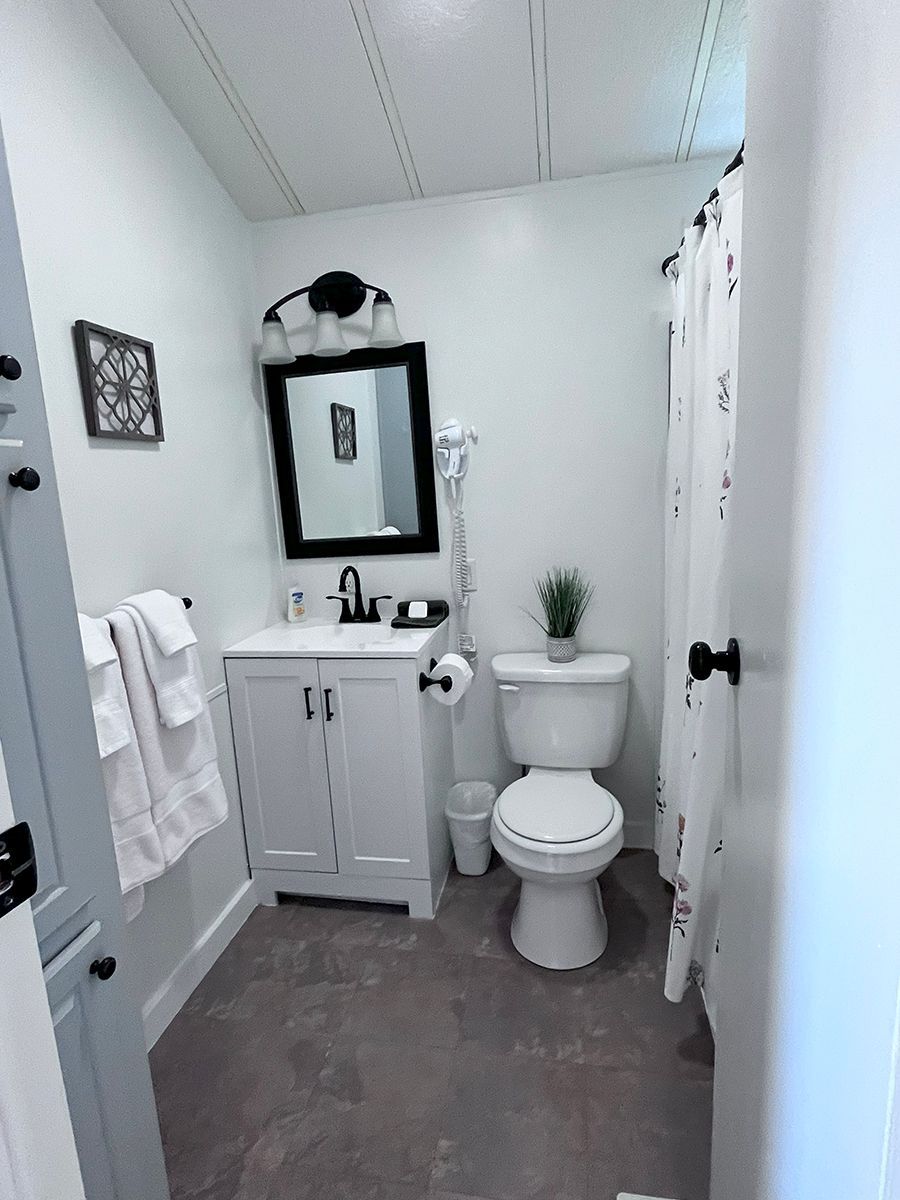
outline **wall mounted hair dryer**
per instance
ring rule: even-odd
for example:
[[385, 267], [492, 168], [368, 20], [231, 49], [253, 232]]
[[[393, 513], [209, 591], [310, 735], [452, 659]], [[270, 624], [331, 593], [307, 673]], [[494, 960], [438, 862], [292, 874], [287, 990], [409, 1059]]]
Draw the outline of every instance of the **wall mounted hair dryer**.
[[435, 443], [438, 467], [442, 475], [449, 480], [462, 480], [467, 471], [469, 459], [469, 443], [477, 444], [478, 438], [476, 430], [471, 426], [467, 431], [455, 418], [441, 424], [435, 435]]
[[452, 524], [451, 572], [454, 603], [458, 618], [458, 650], [472, 662], [477, 652], [474, 636], [468, 632], [468, 609], [469, 593], [475, 591], [475, 565], [467, 553], [465, 522], [463, 512], [463, 481], [468, 468], [471, 445], [477, 443], [478, 437], [474, 428], [465, 429], [459, 421], [451, 419], [441, 425], [434, 436], [438, 468], [449, 484], [449, 496]]

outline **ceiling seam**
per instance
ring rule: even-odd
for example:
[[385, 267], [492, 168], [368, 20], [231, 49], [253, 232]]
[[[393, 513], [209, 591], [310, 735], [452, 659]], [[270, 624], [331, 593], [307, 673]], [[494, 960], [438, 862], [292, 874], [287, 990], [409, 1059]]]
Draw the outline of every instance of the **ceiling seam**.
[[257, 151], [279, 190], [297, 215], [303, 215], [306, 211], [303, 205], [233, 83], [194, 13], [186, 0], [169, 0], [170, 5], [191, 39], [205, 64]]
[[544, 34], [543, 39], [543, 71], [545, 83], [545, 112], [547, 131], [547, 150], [548, 178], [553, 179], [552, 166], [552, 149], [550, 129], [549, 94], [549, 70], [548, 43], [546, 35], [546, 0], [541, 0], [542, 12], [542, 22]]
[[424, 199], [424, 193], [413, 156], [370, 15], [365, 0], [348, 0], [358, 32], [406, 180], [412, 199]]
[[690, 137], [686, 151], [685, 160], [690, 158], [692, 151], [694, 138], [697, 130], [702, 103], [708, 78], [708, 74], [713, 52], [717, 39], [725, 0], [719, 0], [719, 6], [714, 31], [709, 44], [710, 48], [696, 109], [691, 129]]
[[547, 69], [546, 9], [545, 0], [528, 0], [530, 41], [532, 62], [536, 146], [539, 182], [552, 179], [549, 114], [549, 85]]
[[697, 123], [703, 94], [724, 0], [707, 0], [691, 78], [675, 155], [675, 162], [687, 161]]
[[705, 33], [708, 19], [711, 0], [706, 0], [701, 28], [696, 50], [688, 92], [685, 101], [682, 119], [682, 124], [679, 132], [674, 161], [680, 162], [681, 148], [692, 100]]

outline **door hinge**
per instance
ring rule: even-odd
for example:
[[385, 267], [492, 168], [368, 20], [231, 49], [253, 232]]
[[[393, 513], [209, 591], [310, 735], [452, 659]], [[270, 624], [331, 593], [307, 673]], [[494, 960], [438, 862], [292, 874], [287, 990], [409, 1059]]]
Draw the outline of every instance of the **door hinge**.
[[37, 869], [33, 841], [27, 821], [21, 822], [0, 833], [0, 918], [33, 896], [37, 890]]

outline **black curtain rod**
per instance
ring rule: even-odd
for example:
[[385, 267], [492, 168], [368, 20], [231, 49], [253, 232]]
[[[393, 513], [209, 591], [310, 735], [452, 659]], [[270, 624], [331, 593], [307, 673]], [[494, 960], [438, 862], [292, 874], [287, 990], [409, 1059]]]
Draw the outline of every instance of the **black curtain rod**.
[[[743, 164], [744, 146], [742, 141], [739, 150], [723, 172], [723, 178]], [[705, 203], [692, 222], [693, 226], [705, 227], [706, 223], [706, 205]], [[679, 250], [662, 260], [661, 269], [663, 274], [667, 275], [668, 267], [678, 258]], [[707, 204], [719, 196], [718, 188], [714, 188], [708, 197]], [[679, 245], [683, 245], [683, 240]]]

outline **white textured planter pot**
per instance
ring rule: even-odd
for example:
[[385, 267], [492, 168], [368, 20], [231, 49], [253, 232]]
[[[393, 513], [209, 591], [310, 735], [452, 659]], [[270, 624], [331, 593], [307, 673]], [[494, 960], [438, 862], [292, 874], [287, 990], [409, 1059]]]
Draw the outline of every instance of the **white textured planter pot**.
[[554, 638], [547, 636], [547, 656], [550, 662], [565, 663], [572, 662], [576, 657], [576, 637], [562, 638]]

